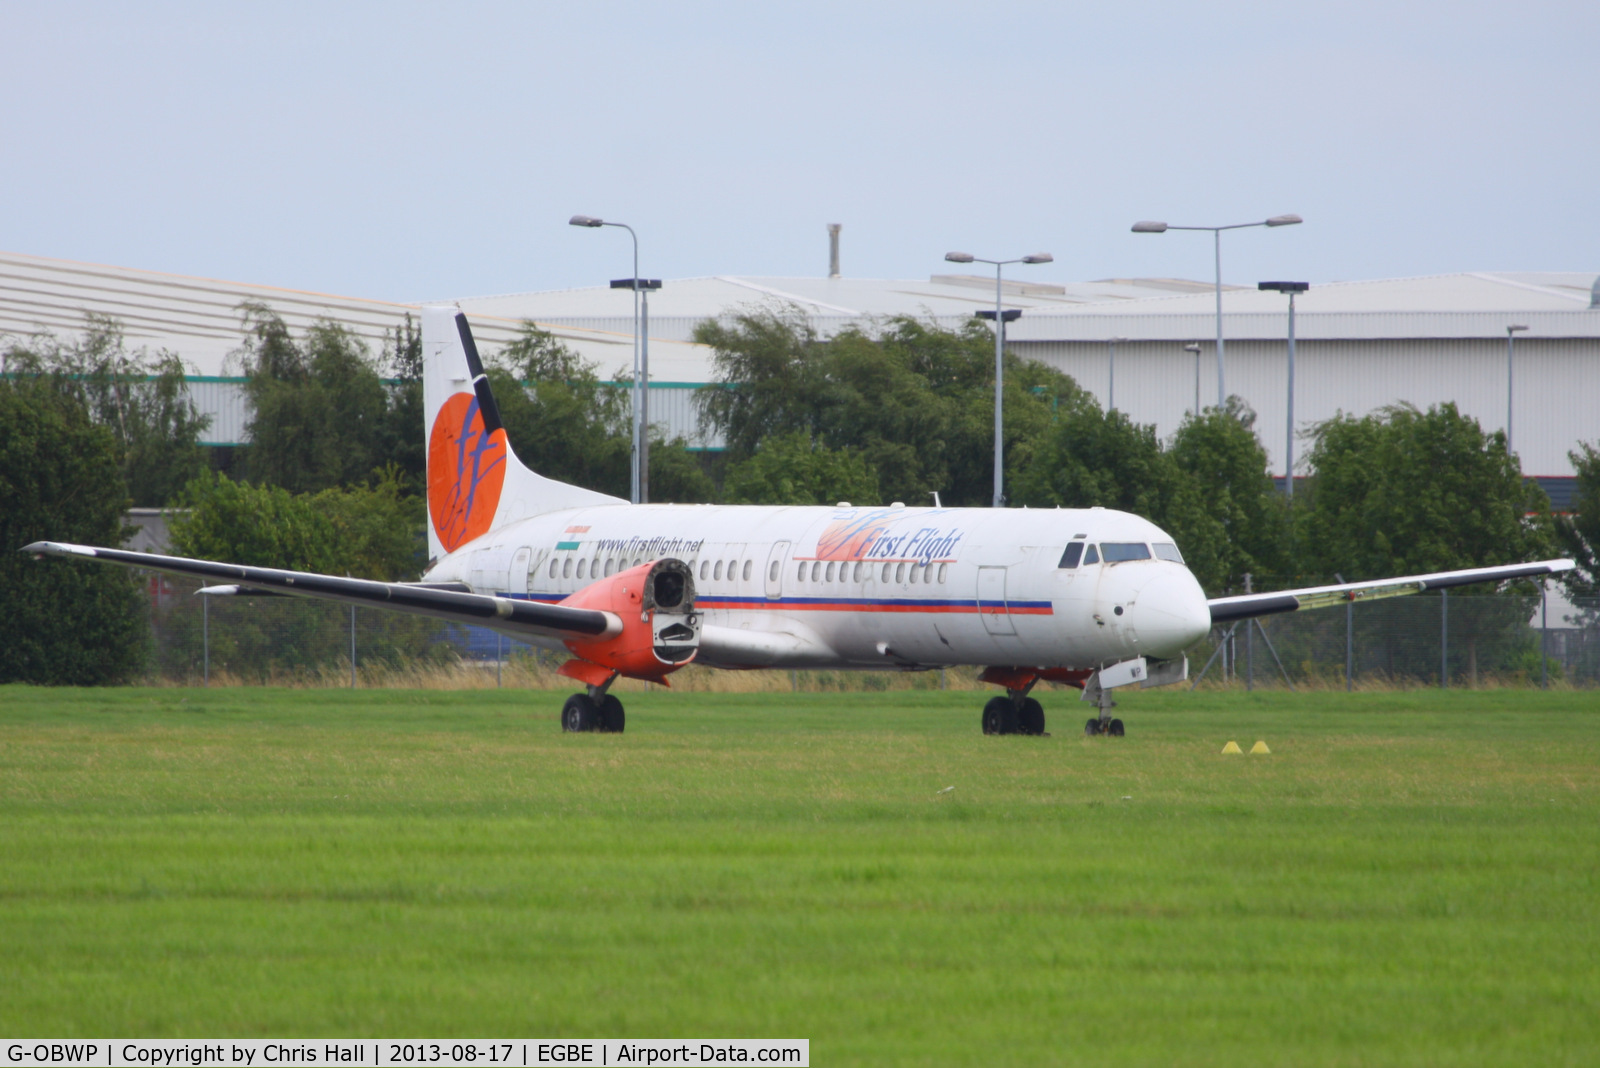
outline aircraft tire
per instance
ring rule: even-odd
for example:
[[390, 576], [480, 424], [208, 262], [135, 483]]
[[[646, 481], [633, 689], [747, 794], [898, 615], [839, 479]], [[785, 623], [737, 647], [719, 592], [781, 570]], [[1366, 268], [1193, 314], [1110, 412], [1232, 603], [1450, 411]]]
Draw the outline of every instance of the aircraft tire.
[[1091, 717], [1086, 722], [1084, 730], [1085, 736], [1094, 737], [1101, 734], [1100, 721], [1098, 717]]
[[600, 724], [599, 729], [612, 733], [623, 733], [625, 729], [625, 712], [622, 704], [616, 696], [607, 694], [599, 710]]
[[1124, 724], [1120, 719], [1115, 718], [1110, 721], [1108, 729], [1108, 735], [1115, 737], [1122, 737], [1125, 735]]
[[1036, 699], [1029, 697], [1020, 700], [1017, 715], [1019, 733], [1030, 735], [1043, 735], [1045, 731], [1045, 716], [1041, 703]]
[[1016, 733], [1018, 728], [1018, 714], [1016, 704], [1008, 697], [997, 696], [989, 700], [984, 707], [981, 724], [984, 734], [993, 735]]
[[573, 733], [595, 731], [600, 726], [600, 714], [591, 698], [586, 694], [572, 694], [564, 704], [562, 714], [563, 731]]

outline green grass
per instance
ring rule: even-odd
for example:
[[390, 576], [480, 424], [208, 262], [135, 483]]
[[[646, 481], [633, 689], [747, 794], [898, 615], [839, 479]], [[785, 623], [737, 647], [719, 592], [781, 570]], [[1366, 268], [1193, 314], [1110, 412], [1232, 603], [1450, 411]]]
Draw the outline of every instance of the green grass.
[[[630, 695], [626, 736], [563, 736], [555, 719], [560, 695], [503, 691], [49, 690], [0, 687], [0, 1032], [10, 1036], [810, 1037], [816, 1064], [1596, 1064], [1600, 1054], [1600, 696], [1593, 693], [1129, 694], [1126, 739], [1083, 739], [1083, 708], [1058, 690], [1045, 696], [1052, 738], [983, 738], [975, 693]], [[1269, 742], [1271, 756], [1219, 756], [1227, 740]]]

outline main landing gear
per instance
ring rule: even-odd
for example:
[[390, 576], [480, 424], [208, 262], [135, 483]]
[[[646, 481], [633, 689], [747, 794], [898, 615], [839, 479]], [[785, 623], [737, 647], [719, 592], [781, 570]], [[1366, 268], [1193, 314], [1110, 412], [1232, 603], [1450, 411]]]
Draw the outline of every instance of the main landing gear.
[[981, 722], [983, 733], [990, 735], [1006, 734], [1045, 735], [1045, 718], [1042, 706], [1039, 701], [1028, 696], [1026, 691], [1009, 691], [1007, 696], [997, 696], [989, 700], [984, 707]]
[[603, 685], [587, 687], [587, 693], [573, 694], [564, 703], [562, 714], [563, 730], [567, 732], [588, 732], [595, 731], [622, 733], [625, 728], [625, 712], [620, 700], [606, 691], [617, 676], [614, 672]]

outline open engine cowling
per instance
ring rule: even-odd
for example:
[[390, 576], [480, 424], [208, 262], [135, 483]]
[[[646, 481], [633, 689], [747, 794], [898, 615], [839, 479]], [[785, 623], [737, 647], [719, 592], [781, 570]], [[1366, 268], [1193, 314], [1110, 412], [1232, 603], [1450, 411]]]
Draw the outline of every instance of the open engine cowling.
[[561, 605], [610, 612], [620, 620], [620, 631], [595, 639], [567, 639], [564, 643], [577, 659], [563, 664], [560, 673], [592, 685], [603, 685], [611, 673], [665, 684], [667, 675], [691, 662], [698, 652], [702, 617], [694, 608], [695, 590], [692, 571], [681, 559], [664, 558], [628, 569], [594, 583], [562, 600]]

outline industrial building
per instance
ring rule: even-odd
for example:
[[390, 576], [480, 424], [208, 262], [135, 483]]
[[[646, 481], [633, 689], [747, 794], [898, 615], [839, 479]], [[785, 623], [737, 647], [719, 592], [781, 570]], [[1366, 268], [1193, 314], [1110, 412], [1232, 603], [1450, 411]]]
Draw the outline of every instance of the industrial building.
[[[1339, 412], [1361, 414], [1396, 403], [1426, 406], [1451, 400], [1490, 431], [1510, 427], [1525, 474], [1540, 478], [1559, 508], [1570, 498], [1573, 469], [1567, 455], [1579, 440], [1600, 441], [1600, 276], [1565, 272], [1466, 272], [1428, 277], [1313, 285], [1296, 299], [1295, 425], [1300, 433]], [[174, 350], [192, 367], [191, 394], [213, 421], [208, 440], [216, 444], [240, 443], [247, 420], [235, 354], [241, 343], [241, 305], [259, 301], [275, 310], [296, 334], [323, 317], [344, 324], [376, 351], [419, 303], [373, 300], [0, 253], [0, 333], [19, 340], [45, 329], [63, 338], [82, 328], [86, 311], [117, 318], [131, 346]], [[1023, 314], [1007, 328], [1011, 350], [1065, 371], [1101, 400], [1170, 437], [1189, 410], [1217, 403], [1216, 308], [1212, 283], [1171, 279], [1134, 279], [1055, 284], [1022, 276], [1003, 283], [1002, 304]], [[669, 280], [650, 297], [651, 415], [656, 424], [705, 448], [719, 444], [701, 436], [694, 419], [693, 390], [714, 379], [711, 353], [690, 340], [698, 321], [751, 308], [797, 308], [822, 335], [904, 314], [955, 327], [996, 302], [993, 276], [936, 274], [926, 280], [724, 277]], [[611, 379], [627, 377], [633, 359], [632, 293], [599, 286], [547, 292], [457, 298], [487, 352], [508, 342], [526, 319], [552, 331]], [[1287, 297], [1250, 286], [1225, 286], [1222, 294], [1226, 388], [1251, 404], [1274, 471], [1281, 476], [1287, 448]]]

